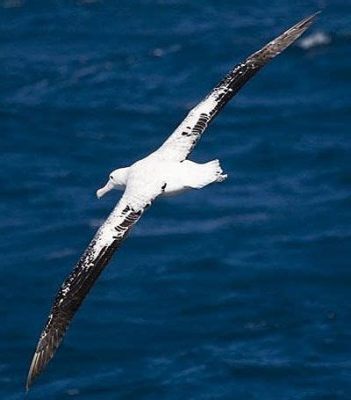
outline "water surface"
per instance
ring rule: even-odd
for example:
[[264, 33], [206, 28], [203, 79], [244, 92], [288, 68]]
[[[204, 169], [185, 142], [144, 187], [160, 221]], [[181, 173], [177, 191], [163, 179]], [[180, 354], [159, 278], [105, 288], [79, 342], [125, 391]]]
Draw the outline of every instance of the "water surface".
[[232, 66], [293, 23], [322, 7], [325, 11], [308, 35], [322, 32], [330, 42], [308, 48], [295, 45], [261, 72], [225, 109], [207, 131], [191, 158], [201, 163], [218, 157], [229, 177], [228, 181], [172, 199], [160, 200], [144, 216], [118, 255], [114, 258], [74, 320], [61, 349], [29, 394], [27, 399], [148, 399], [339, 400], [351, 398], [350, 326], [351, 188], [351, 100], [351, 5], [345, 1], [237, 1], [133, 0], [114, 2], [34, 1], [0, 1], [0, 105], [1, 187], [0, 220], [2, 261], [1, 265], [0, 308], [2, 316], [0, 350], [0, 395], [7, 400], [22, 399], [27, 368], [56, 290], [118, 198], [117, 192], [97, 202], [94, 191], [103, 184], [112, 168], [127, 165], [158, 147], [189, 110]]

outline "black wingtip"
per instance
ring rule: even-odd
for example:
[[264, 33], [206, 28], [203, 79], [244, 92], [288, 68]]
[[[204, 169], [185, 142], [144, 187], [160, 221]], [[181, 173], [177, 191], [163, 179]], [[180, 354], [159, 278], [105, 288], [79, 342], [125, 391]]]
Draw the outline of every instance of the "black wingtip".
[[319, 14], [321, 14], [322, 10], [318, 10], [318, 11], [312, 14], [305, 18], [299, 23], [298, 23], [301, 27], [304, 26], [308, 25], [309, 26], [311, 25]]
[[316, 17], [323, 11], [319, 10], [318, 11], [314, 13], [303, 19], [287, 31], [287, 34], [290, 30], [290, 32], [295, 31], [296, 33], [291, 35], [294, 39], [293, 38], [292, 42], [298, 39], [305, 31], [309, 29], [311, 25], [315, 22]]
[[31, 381], [29, 377], [29, 375], [26, 380], [25, 387], [25, 394], [26, 396], [29, 392], [31, 385], [32, 382]]
[[34, 366], [36, 357], [36, 353], [35, 353], [32, 359], [29, 371], [27, 377], [25, 385], [25, 390], [26, 394], [28, 393], [32, 384], [34, 378], [33, 373]]
[[39, 344], [33, 356], [30, 367], [28, 373], [25, 386], [26, 392], [27, 394], [34, 381], [40, 374], [43, 369], [47, 364], [50, 360], [52, 356], [47, 358], [43, 357], [43, 352], [38, 350]]
[[297, 23], [291, 28], [286, 32], [292, 31], [294, 30], [299, 32], [298, 36], [299, 36], [307, 30], [314, 22], [316, 18], [321, 12], [321, 10], [318, 11], [306, 17]]
[[253, 65], [260, 67], [264, 66], [266, 64], [271, 60], [281, 53], [291, 45], [302, 36], [307, 29], [312, 25], [317, 15], [319, 15], [321, 11], [317, 11], [317, 12], [301, 20], [270, 42], [265, 46], [255, 53], [252, 54], [247, 60], [247, 62], [252, 62]]

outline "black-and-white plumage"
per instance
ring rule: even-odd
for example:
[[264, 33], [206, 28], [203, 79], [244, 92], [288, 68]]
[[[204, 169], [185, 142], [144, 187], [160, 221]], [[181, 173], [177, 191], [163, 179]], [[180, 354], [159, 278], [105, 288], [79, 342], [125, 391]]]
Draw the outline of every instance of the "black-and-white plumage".
[[289, 46], [310, 26], [314, 18], [319, 13], [317, 13], [301, 21], [259, 50], [251, 55], [243, 62], [230, 71], [224, 79], [209, 93], [207, 97], [192, 109], [183, 121], [159, 149], [159, 153], [164, 155], [165, 158], [181, 161], [187, 157], [198, 141], [208, 125], [228, 102], [241, 88], [248, 81], [265, 65]]
[[242, 86], [266, 64], [290, 45], [312, 24], [314, 15], [303, 20], [272, 41], [233, 69], [209, 94], [206, 98], [190, 111], [184, 120], [158, 150], [127, 168], [120, 168], [111, 173], [108, 183], [97, 192], [98, 197], [115, 188], [125, 189], [124, 194], [108, 218], [98, 231], [72, 272], [63, 283], [55, 299], [52, 309], [38, 343], [29, 371], [26, 384], [27, 390], [53, 356], [62, 339], [72, 318], [96, 280], [122, 242], [148, 206], [159, 196], [165, 194], [175, 194], [191, 188], [200, 188], [214, 182], [221, 182], [226, 178], [217, 159], [201, 165], [186, 159], [198, 141], [208, 125], [229, 100], [239, 91]]

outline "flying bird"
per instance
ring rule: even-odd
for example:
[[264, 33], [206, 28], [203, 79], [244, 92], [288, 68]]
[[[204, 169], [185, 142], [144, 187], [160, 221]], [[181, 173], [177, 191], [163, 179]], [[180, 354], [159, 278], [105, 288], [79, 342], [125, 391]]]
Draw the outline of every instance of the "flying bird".
[[110, 173], [108, 181], [105, 186], [97, 191], [98, 199], [113, 189], [125, 190], [123, 195], [107, 219], [99, 229], [71, 273], [62, 284], [56, 296], [49, 316], [38, 342], [30, 367], [26, 384], [27, 391], [35, 378], [42, 372], [57, 350], [71, 321], [82, 302], [101, 273], [132, 228], [142, 216], [144, 212], [159, 196], [176, 194], [191, 189], [200, 189], [212, 183], [224, 181], [227, 177], [223, 172], [218, 159], [202, 164], [196, 163], [187, 159], [209, 124], [220, 111], [241, 88], [248, 81], [265, 65], [299, 38], [311, 26], [316, 14], [302, 20], [258, 51], [249, 56], [245, 61], [235, 66], [203, 100], [190, 111], [183, 121], [160, 147], [156, 151], [128, 167], [116, 169]]

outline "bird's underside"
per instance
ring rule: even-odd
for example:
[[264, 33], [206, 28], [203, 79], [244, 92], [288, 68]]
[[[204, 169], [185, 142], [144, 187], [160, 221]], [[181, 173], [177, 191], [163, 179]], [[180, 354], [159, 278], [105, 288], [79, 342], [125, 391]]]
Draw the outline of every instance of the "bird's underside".
[[[124, 194], [108, 218], [98, 231], [73, 270], [63, 283], [57, 294], [51, 311], [36, 348], [28, 374], [26, 386], [27, 390], [35, 379], [47, 365], [60, 344], [72, 318], [100, 274], [131, 229], [140, 218], [144, 211], [158, 196], [172, 190], [166, 180], [161, 176], [145, 173], [152, 163], [162, 162], [182, 163], [189, 155], [209, 124], [219, 112], [241, 88], [252, 77], [266, 64], [300, 37], [312, 23], [315, 15], [301, 21], [258, 51], [249, 56], [245, 61], [233, 68], [225, 78], [211, 91], [207, 97], [191, 110], [184, 120], [158, 150], [145, 159], [139, 162], [139, 168], [132, 169], [128, 177]], [[201, 187], [213, 182], [221, 180], [221, 171], [213, 169], [213, 175], [209, 169]]]

